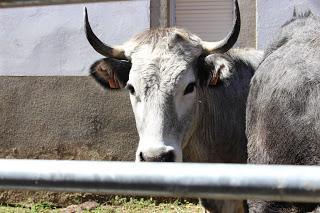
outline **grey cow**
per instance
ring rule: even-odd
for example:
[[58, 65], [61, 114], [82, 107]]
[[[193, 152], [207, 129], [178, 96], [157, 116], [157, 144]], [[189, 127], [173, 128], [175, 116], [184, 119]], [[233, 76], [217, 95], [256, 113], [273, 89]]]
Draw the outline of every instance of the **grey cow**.
[[[117, 89], [125, 87], [129, 92], [133, 111], [140, 140], [136, 154], [136, 161], [182, 162], [180, 161], [195, 162], [246, 163], [247, 156], [246, 149], [247, 140], [245, 134], [245, 106], [251, 78], [262, 57], [262, 53], [255, 50], [229, 50], [236, 42], [240, 29], [240, 14], [237, 1], [235, 1], [235, 11], [236, 17], [233, 30], [226, 38], [218, 42], [209, 42], [203, 41], [197, 36], [182, 29], [172, 28], [151, 29], [141, 33], [119, 47], [110, 47], [99, 40], [92, 31], [86, 13], [85, 20], [85, 27], [88, 40], [94, 49], [99, 53], [107, 57], [94, 63], [91, 68], [91, 74], [104, 88]], [[243, 203], [232, 201], [215, 201], [203, 200], [202, 203], [209, 212], [243, 212]]]
[[[248, 99], [247, 116], [248, 158], [248, 163], [267, 164], [320, 165], [320, 18], [309, 13], [299, 16], [294, 16], [293, 20], [284, 25], [281, 30], [277, 39], [269, 48], [266, 52], [266, 56], [256, 72], [252, 80]], [[276, 202], [249, 201], [250, 212], [264, 213], [269, 212], [309, 212], [314, 210], [319, 204], [286, 203]]]

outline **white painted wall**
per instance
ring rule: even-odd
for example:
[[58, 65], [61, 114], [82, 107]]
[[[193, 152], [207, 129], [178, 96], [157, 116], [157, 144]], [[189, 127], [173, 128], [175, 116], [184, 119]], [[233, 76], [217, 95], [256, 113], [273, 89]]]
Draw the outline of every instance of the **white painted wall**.
[[257, 0], [257, 47], [260, 49], [264, 49], [272, 40], [281, 26], [285, 23], [292, 18], [294, 8], [296, 8], [297, 13], [305, 12], [311, 10], [315, 14], [320, 15], [320, 0]]
[[0, 75], [19, 76], [39, 76], [62, 75], [77, 76], [88, 75], [88, 70], [91, 64], [96, 60], [103, 57], [96, 53], [86, 40], [83, 28], [83, 7], [87, 6], [91, 25], [95, 32], [102, 40], [112, 44], [120, 44], [128, 39], [135, 34], [149, 28], [150, 22], [150, 6], [149, 0], [141, 0], [139, 1], [129, 1], [83, 4], [49, 6], [18, 8], [0, 9]]

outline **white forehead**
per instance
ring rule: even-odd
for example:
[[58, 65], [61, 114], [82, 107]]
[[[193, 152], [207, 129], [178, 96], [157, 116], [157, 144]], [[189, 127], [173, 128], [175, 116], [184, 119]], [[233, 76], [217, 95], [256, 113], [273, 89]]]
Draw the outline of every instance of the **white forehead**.
[[194, 81], [194, 62], [197, 55], [193, 57], [186, 55], [180, 55], [175, 52], [157, 48], [154, 49], [147, 45], [141, 47], [134, 53], [131, 58], [132, 62], [132, 66], [129, 78], [129, 82], [137, 84], [141, 87], [148, 87], [157, 86], [167, 90], [176, 89], [176, 85], [181, 84], [185, 84], [182, 82], [188, 82], [192, 80]]
[[129, 82], [127, 83], [136, 84], [133, 86], [148, 87], [164, 87], [166, 90], [171, 89], [181, 82], [183, 82], [182, 78], [188, 81], [194, 77], [194, 67], [196, 59], [200, 56], [203, 50], [201, 44], [201, 39], [194, 35], [180, 29], [172, 28], [166, 29], [150, 30], [138, 35], [124, 45], [126, 56], [131, 59], [132, 65], [129, 77]]
[[150, 47], [150, 45], [144, 45], [140, 47], [131, 55], [132, 67], [132, 71], [139, 72], [144, 72], [150, 69], [158, 69], [158, 72], [166, 74], [170, 71], [176, 70], [176, 72], [180, 72], [180, 70], [184, 70], [191, 65], [193, 61], [196, 56], [192, 57], [188, 56], [185, 54], [179, 54], [175, 49], [170, 50], [159, 47], [155, 48]]

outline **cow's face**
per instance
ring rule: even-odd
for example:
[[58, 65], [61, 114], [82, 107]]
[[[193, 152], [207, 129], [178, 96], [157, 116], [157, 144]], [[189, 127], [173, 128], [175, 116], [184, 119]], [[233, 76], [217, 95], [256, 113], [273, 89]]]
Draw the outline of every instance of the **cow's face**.
[[[150, 45], [143, 45], [131, 54], [132, 69], [130, 70], [129, 79], [126, 86], [130, 93], [130, 98], [135, 118], [140, 140], [136, 155], [136, 161], [182, 161], [182, 143], [188, 139], [188, 133], [192, 132], [192, 126], [196, 109], [196, 91], [199, 83], [197, 77], [196, 62], [201, 53], [201, 48], [196, 46], [189, 45], [187, 40], [178, 40], [173, 36], [170, 41], [161, 42], [154, 48]], [[169, 44], [178, 42], [181, 44], [172, 46]], [[185, 44], [189, 48], [183, 48]]]
[[182, 161], [182, 149], [187, 143], [197, 123], [196, 119], [198, 102], [197, 97], [197, 90], [201, 89], [200, 86], [215, 85], [220, 71], [216, 69], [209, 70], [204, 68], [204, 57], [209, 54], [217, 52], [225, 52], [235, 43], [240, 29], [239, 9], [236, 1], [236, 11], [237, 17], [233, 31], [227, 38], [220, 42], [204, 42], [200, 38], [181, 29], [170, 28], [151, 30], [141, 33], [119, 48], [111, 48], [102, 43], [92, 32], [86, 14], [86, 31], [89, 42], [99, 53], [109, 57], [96, 62], [91, 68], [92, 75], [106, 88], [120, 88], [125, 87], [129, 92], [140, 140], [136, 154], [136, 161], [158, 161], [167, 162]]

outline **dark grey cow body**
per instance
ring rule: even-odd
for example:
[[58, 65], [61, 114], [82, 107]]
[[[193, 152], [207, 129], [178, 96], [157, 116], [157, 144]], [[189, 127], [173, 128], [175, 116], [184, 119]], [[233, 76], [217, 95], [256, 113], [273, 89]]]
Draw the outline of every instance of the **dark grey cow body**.
[[[247, 114], [248, 158], [248, 163], [269, 164], [320, 165], [320, 18], [312, 15], [306, 15], [303, 17], [296, 17], [282, 28], [278, 39], [269, 49], [264, 60], [261, 64], [252, 80], [248, 99]], [[261, 202], [249, 201], [250, 212], [309, 212], [316, 208], [317, 204], [305, 204], [270, 202]]]

